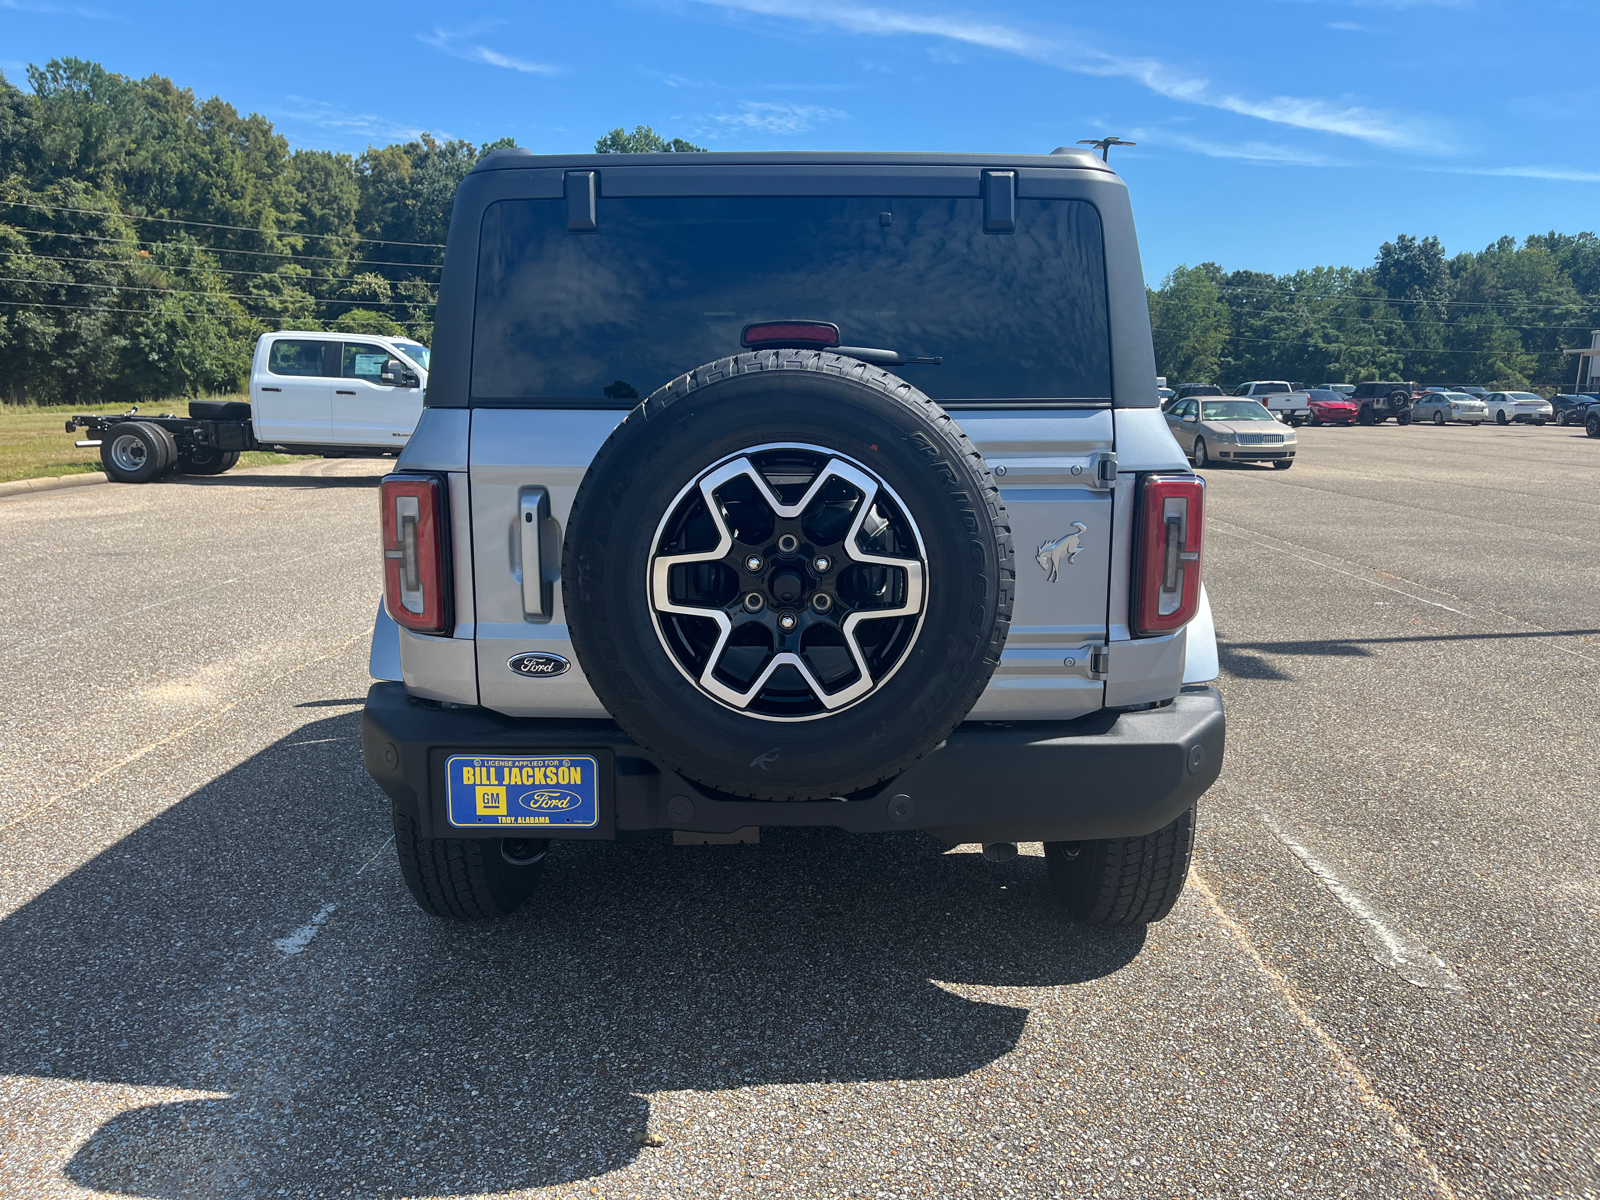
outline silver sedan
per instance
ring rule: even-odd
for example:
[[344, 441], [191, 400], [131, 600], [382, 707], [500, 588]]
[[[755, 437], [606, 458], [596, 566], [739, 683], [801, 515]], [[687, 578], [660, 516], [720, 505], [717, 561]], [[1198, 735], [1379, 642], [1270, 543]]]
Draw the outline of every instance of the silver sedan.
[[1297, 448], [1297, 436], [1294, 430], [1282, 424], [1259, 402], [1253, 399], [1213, 399], [1208, 397], [1185, 399], [1174, 404], [1165, 414], [1169, 428], [1181, 447], [1197, 467], [1215, 465], [1221, 461], [1270, 462], [1275, 469], [1287, 469], [1292, 466]]
[[1488, 406], [1483, 400], [1463, 392], [1426, 392], [1414, 401], [1412, 408], [1412, 422], [1430, 421], [1441, 426], [1451, 422], [1481, 425], [1488, 417]]

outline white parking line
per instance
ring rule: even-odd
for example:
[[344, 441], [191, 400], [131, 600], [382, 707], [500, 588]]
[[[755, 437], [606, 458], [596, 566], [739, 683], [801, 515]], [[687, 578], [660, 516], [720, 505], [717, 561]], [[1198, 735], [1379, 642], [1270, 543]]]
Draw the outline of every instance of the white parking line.
[[329, 903], [323, 906], [311, 919], [307, 924], [296, 929], [284, 937], [273, 941], [273, 945], [285, 955], [294, 955], [302, 952], [317, 935], [321, 927], [336, 909], [338, 905]]
[[1258, 809], [1263, 821], [1272, 832], [1361, 924], [1379, 950], [1376, 961], [1395, 970], [1415, 986], [1458, 992], [1462, 990], [1460, 980], [1446, 963], [1417, 939], [1396, 928], [1379, 914], [1366, 899], [1347, 885], [1325, 864], [1283, 829], [1269, 813]]

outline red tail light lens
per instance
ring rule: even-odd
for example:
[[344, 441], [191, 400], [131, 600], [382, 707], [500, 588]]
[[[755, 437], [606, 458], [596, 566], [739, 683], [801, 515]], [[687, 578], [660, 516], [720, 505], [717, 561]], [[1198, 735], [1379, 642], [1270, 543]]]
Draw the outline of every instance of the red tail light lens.
[[446, 568], [447, 528], [444, 482], [428, 475], [395, 474], [383, 478], [380, 488], [381, 523], [384, 554], [386, 610], [397, 623], [414, 631], [436, 633], [449, 629], [448, 574]]
[[1131, 623], [1137, 636], [1151, 636], [1175, 631], [1192, 619], [1198, 609], [1202, 562], [1204, 481], [1193, 475], [1149, 475], [1142, 478], [1137, 501], [1135, 559], [1137, 576], [1133, 593]]

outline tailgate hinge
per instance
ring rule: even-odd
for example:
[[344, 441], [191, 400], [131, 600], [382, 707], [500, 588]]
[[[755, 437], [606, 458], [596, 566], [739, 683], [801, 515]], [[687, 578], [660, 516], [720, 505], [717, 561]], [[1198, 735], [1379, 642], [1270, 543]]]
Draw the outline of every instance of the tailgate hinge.
[[1091, 648], [1089, 656], [1089, 673], [1091, 678], [1104, 679], [1109, 675], [1109, 646], [1097, 646]]
[[1118, 473], [1117, 457], [1113, 451], [1096, 451], [1090, 456], [1094, 475], [1094, 486], [1098, 489], [1113, 490], [1116, 485]]

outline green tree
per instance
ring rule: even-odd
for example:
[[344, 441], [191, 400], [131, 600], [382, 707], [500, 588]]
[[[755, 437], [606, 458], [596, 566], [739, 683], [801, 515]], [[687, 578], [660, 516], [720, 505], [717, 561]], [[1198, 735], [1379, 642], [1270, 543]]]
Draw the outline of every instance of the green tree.
[[1222, 301], [1215, 279], [1215, 264], [1205, 264], [1198, 268], [1178, 267], [1164, 279], [1161, 289], [1150, 292], [1150, 310], [1157, 369], [1174, 387], [1181, 382], [1210, 382], [1217, 377], [1222, 353], [1232, 328], [1228, 306]]
[[678, 138], [666, 139], [656, 133], [650, 126], [640, 124], [629, 133], [622, 127], [616, 127], [596, 141], [594, 150], [597, 154], [620, 153], [676, 153], [705, 152], [706, 148]]

